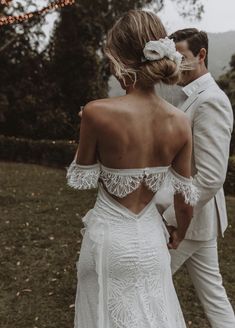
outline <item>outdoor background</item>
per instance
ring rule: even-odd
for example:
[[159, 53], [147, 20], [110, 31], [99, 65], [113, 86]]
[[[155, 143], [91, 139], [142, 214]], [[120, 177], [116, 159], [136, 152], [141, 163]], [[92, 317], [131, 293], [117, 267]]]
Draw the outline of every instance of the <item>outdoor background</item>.
[[[66, 186], [66, 168], [73, 158], [79, 136], [78, 109], [92, 99], [118, 95], [123, 92], [114, 78], [110, 77], [107, 60], [104, 58], [102, 49], [107, 31], [120, 14], [132, 8], [147, 8], [159, 13], [169, 33], [177, 29], [192, 26], [205, 30], [209, 33], [209, 70], [230, 99], [235, 113], [235, 4], [234, 0], [147, 0], [77, 0], [74, 5], [59, 9], [43, 16], [36, 15], [27, 22], [0, 26], [0, 328], [73, 328], [74, 302], [77, 281], [75, 263], [78, 259], [81, 242], [81, 218], [94, 203], [96, 191], [74, 191]], [[224, 239], [219, 239], [219, 251], [221, 270], [231, 303], [235, 306], [235, 240], [235, 133], [233, 133], [228, 171], [225, 187], [229, 219], [229, 226]], [[175, 283], [188, 326], [195, 328], [209, 328], [208, 324], [186, 271], [183, 267], [175, 276]], [[11, 1], [9, 7], [0, 3], [0, 16], [13, 15], [37, 10], [53, 1], [41, 0]]]

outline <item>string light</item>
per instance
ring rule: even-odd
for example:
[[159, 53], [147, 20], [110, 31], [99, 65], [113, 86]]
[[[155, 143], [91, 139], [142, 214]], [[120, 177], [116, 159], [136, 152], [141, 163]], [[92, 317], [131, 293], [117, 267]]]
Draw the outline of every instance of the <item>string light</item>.
[[[55, 9], [61, 8], [69, 5], [73, 5], [75, 2], [75, 0], [58, 0], [41, 9], [36, 11], [23, 14], [16, 16], [0, 16], [0, 26], [5, 25], [16, 23], [20, 23], [27, 20], [32, 18], [32, 17], [46, 14], [51, 11]], [[1, 4], [8, 4], [12, 1], [10, 0], [1, 0]]]
[[11, 0], [1, 0], [0, 3], [0, 4], [5, 5], [7, 5], [11, 3], [13, 1]]

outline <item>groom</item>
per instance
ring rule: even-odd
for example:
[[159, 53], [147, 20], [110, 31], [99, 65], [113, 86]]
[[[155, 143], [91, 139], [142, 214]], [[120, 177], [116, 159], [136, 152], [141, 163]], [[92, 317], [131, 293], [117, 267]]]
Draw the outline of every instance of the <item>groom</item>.
[[[173, 274], [185, 263], [199, 298], [212, 328], [235, 328], [235, 322], [234, 313], [223, 286], [218, 261], [217, 236], [221, 234], [223, 236], [227, 226], [227, 217], [223, 185], [226, 175], [229, 153], [229, 148], [233, 123], [233, 115], [231, 105], [225, 94], [218, 86], [207, 69], [208, 55], [208, 42], [207, 33], [191, 28], [177, 31], [169, 37], [175, 41], [177, 50], [183, 55], [183, 60], [194, 69], [182, 72], [182, 78], [179, 84], [182, 88], [180, 98], [178, 95], [178, 103], [173, 103], [172, 92], [168, 92], [168, 99], [177, 107], [184, 111], [192, 123], [193, 141], [192, 173], [194, 184], [199, 188], [201, 195], [200, 201], [194, 209], [194, 215], [186, 236], [177, 249], [171, 249], [172, 267]], [[157, 199], [159, 209], [164, 208], [163, 216], [169, 225], [175, 225], [173, 204], [166, 208], [163, 190]], [[173, 233], [173, 242], [177, 235]]]

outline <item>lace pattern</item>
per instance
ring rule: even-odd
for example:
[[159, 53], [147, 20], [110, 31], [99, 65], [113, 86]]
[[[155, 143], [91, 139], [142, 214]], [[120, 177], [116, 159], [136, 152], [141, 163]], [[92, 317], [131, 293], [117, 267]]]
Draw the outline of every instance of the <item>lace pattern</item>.
[[186, 204], [190, 204], [191, 206], [195, 206], [198, 201], [200, 196], [198, 188], [193, 185], [193, 178], [187, 178], [180, 175], [174, 170], [171, 168], [169, 171], [170, 183], [169, 187], [174, 194], [179, 193], [181, 193], [183, 196]]
[[84, 189], [88, 189], [97, 188], [98, 184], [98, 181], [100, 173], [100, 169], [99, 164], [89, 165], [85, 165], [87, 166], [77, 164], [74, 160], [70, 165], [68, 169], [67, 170], [67, 174], [66, 176], [68, 185], [73, 188], [81, 190]]
[[144, 172], [142, 172], [137, 175], [123, 175], [125, 176], [104, 171], [102, 171], [100, 175], [105, 186], [109, 192], [109, 193], [114, 195], [120, 198], [122, 198], [136, 190], [143, 183], [151, 190], [156, 193], [160, 188], [166, 176], [166, 172], [159, 172], [147, 174]]
[[83, 327], [100, 328], [110, 327], [115, 328], [186, 328], [174, 288], [170, 266], [170, 255], [167, 248], [162, 218], [153, 202], [136, 220], [136, 215], [121, 206], [105, 194], [100, 187], [97, 200], [93, 209], [89, 211], [82, 220], [86, 228], [79, 261], [78, 279], [79, 279], [76, 299], [75, 328]]
[[109, 288], [108, 307], [110, 315], [111, 325], [114, 328], [120, 328], [124, 327], [135, 328], [146, 328], [150, 327], [163, 328], [170, 327], [167, 323], [166, 306], [164, 299], [164, 292], [162, 284], [162, 276], [166, 266], [170, 264], [170, 258], [165, 247], [165, 238], [160, 228], [157, 232], [154, 224], [156, 219], [154, 210], [150, 209], [148, 213], [145, 213], [146, 217], [142, 217], [141, 224], [145, 226], [145, 234], [140, 226], [140, 222], [130, 218], [120, 219], [111, 219], [110, 230], [110, 240], [112, 241], [108, 257], [112, 259], [109, 265]]
[[116, 174], [108, 172], [102, 171], [100, 176], [102, 180], [102, 181], [109, 192], [109, 193], [121, 198], [122, 198], [131, 193], [135, 190], [138, 189], [143, 179], [142, 174], [135, 176], [123, 176]]
[[193, 184], [193, 179], [184, 177], [179, 174], [172, 168], [167, 166], [163, 167], [132, 169], [112, 169], [99, 164], [87, 165], [86, 166], [77, 164], [74, 160], [68, 169], [67, 174], [68, 185], [76, 189], [89, 189], [98, 187], [98, 180], [100, 179], [110, 194], [114, 195], [120, 198], [124, 197], [136, 190], [143, 183], [152, 191], [156, 193], [163, 185], [174, 193], [182, 193], [186, 203], [194, 206], [197, 202], [199, 198], [199, 191]]
[[156, 192], [160, 189], [162, 185], [165, 180], [167, 173], [167, 171], [163, 172], [158, 172], [158, 174], [154, 173], [156, 174], [151, 173], [146, 175], [145, 180], [144, 178], [145, 183], [149, 189], [155, 193]]

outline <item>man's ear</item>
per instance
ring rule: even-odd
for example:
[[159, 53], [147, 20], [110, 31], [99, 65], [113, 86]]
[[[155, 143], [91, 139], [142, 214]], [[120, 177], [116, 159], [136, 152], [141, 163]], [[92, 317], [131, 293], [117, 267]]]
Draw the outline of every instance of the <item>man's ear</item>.
[[205, 61], [207, 54], [207, 50], [205, 48], [201, 48], [199, 54], [199, 63], [201, 63], [205, 62]]

